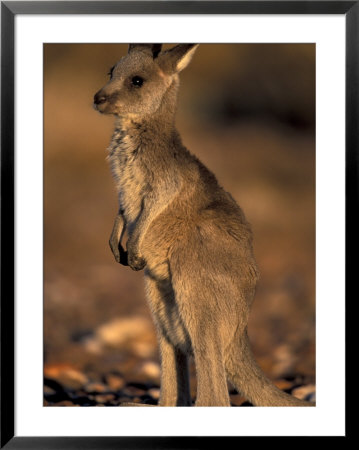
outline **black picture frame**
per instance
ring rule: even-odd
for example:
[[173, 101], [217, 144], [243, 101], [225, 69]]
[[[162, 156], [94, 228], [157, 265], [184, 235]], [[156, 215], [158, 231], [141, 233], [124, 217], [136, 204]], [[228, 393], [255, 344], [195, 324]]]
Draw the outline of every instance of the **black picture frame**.
[[[355, 292], [354, 285], [356, 267], [353, 256], [358, 243], [357, 231], [359, 226], [355, 211], [358, 205], [359, 91], [359, 1], [148, 1], [3, 1], [1, 5], [1, 198], [1, 436], [0, 448], [12, 449], [124, 449], [141, 448], [156, 449], [199, 448], [226, 444], [232, 445], [236, 437], [72, 437], [27, 437], [14, 435], [15, 410], [14, 405], [14, 198], [14, 49], [15, 16], [19, 14], [193, 14], [332, 14], [345, 15], [346, 25], [346, 217], [346, 305], [351, 292]], [[350, 430], [347, 422], [345, 438], [349, 436]], [[348, 408], [348, 395], [345, 402]], [[286, 441], [291, 438], [281, 438]]]

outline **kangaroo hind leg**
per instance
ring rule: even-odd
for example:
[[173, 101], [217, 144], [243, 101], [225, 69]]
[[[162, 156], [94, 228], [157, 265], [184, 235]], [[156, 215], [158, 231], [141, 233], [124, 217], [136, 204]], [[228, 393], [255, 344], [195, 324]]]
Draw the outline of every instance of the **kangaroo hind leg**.
[[[176, 294], [176, 298], [179, 304], [179, 309], [191, 343], [191, 351], [194, 357], [197, 380], [197, 396], [195, 406], [230, 406], [229, 395], [225, 369], [223, 350], [224, 349], [222, 328], [219, 324], [215, 314], [211, 312], [210, 301], [202, 297], [202, 293], [198, 289], [200, 282], [185, 292], [179, 288], [176, 292], [176, 285], [174, 284]], [[180, 286], [184, 287], [181, 282]]]
[[193, 336], [193, 349], [196, 368], [197, 380], [197, 393], [196, 406], [230, 406], [230, 402], [224, 364], [222, 350], [217, 336], [212, 333], [205, 333], [201, 335]]
[[146, 281], [146, 285], [147, 297], [157, 330], [159, 345], [161, 364], [161, 371], [160, 406], [191, 406], [192, 402], [191, 400], [188, 367], [188, 358], [187, 354], [189, 349], [188, 338], [181, 322], [175, 300], [171, 283], [168, 281], [159, 281], [153, 278], [147, 272]]

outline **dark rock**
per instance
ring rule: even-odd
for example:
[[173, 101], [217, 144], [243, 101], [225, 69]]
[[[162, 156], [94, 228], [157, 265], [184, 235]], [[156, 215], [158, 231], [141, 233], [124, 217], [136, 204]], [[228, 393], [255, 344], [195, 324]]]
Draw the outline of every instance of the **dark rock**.
[[63, 388], [61, 384], [55, 380], [50, 378], [45, 377], [44, 380], [44, 386], [45, 386], [52, 389], [57, 392], [62, 391], [63, 391]]
[[72, 342], [82, 342], [89, 338], [93, 336], [94, 334], [93, 330], [76, 330], [78, 331], [74, 331], [71, 335], [70, 338]]
[[146, 404], [156, 405], [158, 402], [153, 398], [149, 395], [147, 394], [145, 394], [140, 396], [140, 402]]
[[[138, 388], [136, 389], [147, 391], [145, 390], [149, 389], [149, 385], [144, 383], [138, 382], [128, 382], [126, 386], [127, 387], [134, 388]], [[152, 388], [152, 385], [151, 386]]]
[[73, 403], [74, 403], [81, 406], [94, 406], [98, 403], [96, 401], [86, 396], [79, 396], [73, 398]]

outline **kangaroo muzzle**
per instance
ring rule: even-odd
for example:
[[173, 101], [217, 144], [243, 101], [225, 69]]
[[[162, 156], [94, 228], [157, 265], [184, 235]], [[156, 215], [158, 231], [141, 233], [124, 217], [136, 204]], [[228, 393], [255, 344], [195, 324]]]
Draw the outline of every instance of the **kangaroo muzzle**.
[[98, 106], [105, 104], [108, 100], [108, 96], [106, 96], [102, 90], [99, 90], [94, 96], [94, 108], [100, 111], [102, 110], [98, 108], [100, 107]]

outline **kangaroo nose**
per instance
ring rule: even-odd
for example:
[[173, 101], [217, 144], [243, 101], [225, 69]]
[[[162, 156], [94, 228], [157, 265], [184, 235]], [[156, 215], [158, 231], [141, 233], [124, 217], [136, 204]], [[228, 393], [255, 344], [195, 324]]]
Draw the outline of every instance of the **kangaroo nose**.
[[99, 92], [95, 94], [94, 99], [94, 103], [97, 105], [101, 104], [106, 102], [107, 98], [107, 97], [100, 92]]

